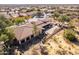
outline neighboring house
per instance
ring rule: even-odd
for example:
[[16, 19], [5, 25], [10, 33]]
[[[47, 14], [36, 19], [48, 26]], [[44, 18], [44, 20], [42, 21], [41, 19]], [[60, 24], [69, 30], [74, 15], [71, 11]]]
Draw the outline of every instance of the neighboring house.
[[25, 13], [19, 13], [19, 16], [27, 16], [27, 14]]

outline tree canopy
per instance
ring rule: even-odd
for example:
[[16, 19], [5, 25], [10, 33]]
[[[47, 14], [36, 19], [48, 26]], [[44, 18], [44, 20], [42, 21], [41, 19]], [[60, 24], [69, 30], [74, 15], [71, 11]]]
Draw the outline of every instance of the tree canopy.
[[2, 15], [0, 15], [0, 29], [2, 29], [11, 25], [12, 25], [12, 22], [8, 19], [7, 19]]
[[13, 38], [14, 36], [11, 30], [13, 29], [8, 30], [10, 29], [5, 29], [8, 27], [12, 25], [13, 23], [8, 19], [7, 19], [2, 15], [0, 15], [0, 41], [6, 41]]

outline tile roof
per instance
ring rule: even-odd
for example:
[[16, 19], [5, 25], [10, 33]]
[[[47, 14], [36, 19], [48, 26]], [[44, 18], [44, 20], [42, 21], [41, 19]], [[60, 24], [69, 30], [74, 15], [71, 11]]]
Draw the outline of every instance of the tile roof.
[[[14, 33], [17, 40], [21, 40], [28, 37], [29, 35], [30, 37], [33, 33], [33, 29], [34, 31], [33, 26], [33, 25], [28, 23], [24, 25], [18, 26], [14, 29]], [[42, 28], [39, 26], [37, 26], [38, 31], [40, 31]]]

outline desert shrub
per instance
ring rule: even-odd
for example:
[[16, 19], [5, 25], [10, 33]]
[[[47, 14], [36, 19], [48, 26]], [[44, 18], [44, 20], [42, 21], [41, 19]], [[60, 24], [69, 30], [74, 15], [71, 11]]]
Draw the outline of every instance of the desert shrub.
[[19, 24], [23, 22], [25, 22], [23, 18], [16, 18], [14, 21], [15, 24]]
[[75, 39], [75, 32], [71, 29], [66, 29], [68, 30], [64, 30], [64, 37], [69, 40], [72, 41]]
[[62, 22], [66, 21], [66, 22], [70, 21], [70, 17], [66, 15], [60, 15], [58, 18], [58, 20]]
[[54, 17], [59, 17], [61, 15], [57, 12], [54, 12]]

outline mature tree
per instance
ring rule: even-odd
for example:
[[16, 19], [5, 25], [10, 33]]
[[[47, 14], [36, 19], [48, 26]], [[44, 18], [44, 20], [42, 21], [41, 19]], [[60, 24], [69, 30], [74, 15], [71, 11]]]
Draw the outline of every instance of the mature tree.
[[9, 30], [7, 27], [11, 26], [13, 24], [11, 20], [7, 19], [2, 15], [0, 15], [0, 42], [4, 42], [3, 46], [1, 47], [3, 47], [2, 50], [3, 52], [4, 50], [4, 54], [6, 50], [7, 52], [6, 48], [7, 50], [9, 45], [7, 47], [5, 43], [10, 40], [14, 38], [14, 35], [12, 29]]
[[2, 29], [6, 27], [13, 25], [12, 24], [11, 20], [7, 19], [2, 15], [0, 15], [0, 29]]
[[5, 31], [5, 35], [6, 33], [10, 41], [11, 40], [15, 38], [13, 31], [14, 31], [13, 28], [6, 28]]
[[0, 41], [1, 40], [5, 42], [9, 40], [11, 40], [15, 38], [13, 31], [13, 29], [9, 28], [8, 28], [4, 29], [5, 30], [1, 33], [0, 37]]
[[11, 26], [13, 24], [12, 21], [11, 22], [8, 18], [7, 20], [3, 15], [0, 15], [0, 34], [4, 32], [6, 27]]
[[2, 20], [0, 20], [0, 29], [2, 29], [6, 27], [8, 25]]
[[4, 16], [0, 15], [0, 29], [5, 28], [7, 26], [6, 19]]
[[[7, 19], [2, 15], [0, 15], [0, 35], [1, 41], [3, 37], [4, 38], [3, 41], [5, 41], [11, 37], [12, 35], [11, 36], [12, 32], [9, 32], [12, 30], [6, 30], [7, 27], [12, 25], [12, 22], [8, 19]], [[6, 38], [6, 39], [5, 40], [5, 38]]]

